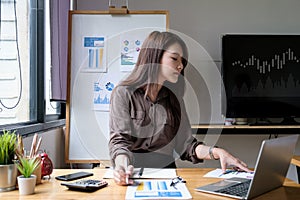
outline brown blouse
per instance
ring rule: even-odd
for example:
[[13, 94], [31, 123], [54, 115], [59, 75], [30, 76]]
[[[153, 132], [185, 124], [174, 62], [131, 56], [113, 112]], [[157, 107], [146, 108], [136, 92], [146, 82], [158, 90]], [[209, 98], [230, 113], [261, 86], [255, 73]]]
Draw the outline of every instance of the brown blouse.
[[[109, 149], [113, 166], [116, 155], [123, 154], [127, 155], [134, 166], [141, 166], [145, 163], [138, 163], [137, 157], [145, 159], [141, 162], [150, 161], [157, 155], [161, 155], [174, 159], [179, 156], [183, 160], [187, 160], [194, 163], [203, 162], [196, 155], [195, 150], [196, 146], [203, 143], [198, 141], [192, 136], [191, 127], [187, 115], [184, 104], [182, 99], [178, 99], [169, 89], [163, 86], [158, 95], [156, 102], [152, 102], [149, 98], [145, 98], [145, 93], [143, 89], [138, 89], [134, 90], [126, 86], [119, 86], [115, 88], [111, 97], [110, 112], [110, 134]], [[156, 163], [160, 165], [163, 163]]]

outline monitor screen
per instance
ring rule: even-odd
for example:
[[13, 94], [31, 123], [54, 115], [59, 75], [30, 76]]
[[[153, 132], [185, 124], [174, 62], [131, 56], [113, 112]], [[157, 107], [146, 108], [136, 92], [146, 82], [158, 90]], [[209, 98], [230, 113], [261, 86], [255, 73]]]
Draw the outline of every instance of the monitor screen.
[[224, 85], [224, 92], [222, 96], [225, 105], [222, 113], [227, 117], [256, 118], [287, 118], [300, 116], [300, 35], [271, 35], [237, 34], [227, 34], [222, 36], [222, 74]]

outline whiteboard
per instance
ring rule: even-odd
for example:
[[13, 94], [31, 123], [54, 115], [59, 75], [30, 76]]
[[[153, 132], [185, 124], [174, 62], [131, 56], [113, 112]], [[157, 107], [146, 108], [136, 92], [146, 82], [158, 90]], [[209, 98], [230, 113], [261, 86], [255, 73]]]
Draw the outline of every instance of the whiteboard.
[[103, 160], [110, 160], [108, 147], [109, 135], [109, 111], [107, 102], [112, 88], [122, 79], [127, 76], [134, 65], [134, 59], [136, 54], [133, 50], [139, 48], [136, 46], [130, 46], [128, 54], [123, 54], [128, 44], [132, 44], [139, 45], [146, 37], [151, 32], [155, 30], [164, 31], [168, 28], [169, 15], [168, 11], [130, 11], [126, 14], [122, 15], [118, 14], [110, 14], [106, 11], [70, 11], [69, 20], [69, 41], [68, 68], [69, 72], [68, 83], [67, 109], [66, 124], [66, 133], [65, 158], [67, 163], [99, 163]]

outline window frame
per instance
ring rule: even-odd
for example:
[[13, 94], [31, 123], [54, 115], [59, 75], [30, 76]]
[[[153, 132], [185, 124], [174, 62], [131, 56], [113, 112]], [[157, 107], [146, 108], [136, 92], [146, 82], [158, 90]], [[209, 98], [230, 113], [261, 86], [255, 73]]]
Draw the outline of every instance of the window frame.
[[31, 91], [30, 97], [32, 97], [29, 105], [31, 110], [36, 108], [36, 117], [34, 112], [30, 112], [30, 119], [36, 118], [36, 120], [31, 120], [26, 122], [11, 124], [0, 125], [0, 130], [6, 129], [7, 130], [16, 130], [18, 134], [24, 136], [32, 134], [38, 132], [43, 132], [52, 129], [65, 126], [66, 110], [66, 102], [60, 102], [60, 114], [54, 114], [46, 115], [45, 85], [45, 54], [44, 56], [45, 32], [45, 0], [30, 0], [30, 34], [29, 33], [30, 41], [30, 88], [37, 88]]

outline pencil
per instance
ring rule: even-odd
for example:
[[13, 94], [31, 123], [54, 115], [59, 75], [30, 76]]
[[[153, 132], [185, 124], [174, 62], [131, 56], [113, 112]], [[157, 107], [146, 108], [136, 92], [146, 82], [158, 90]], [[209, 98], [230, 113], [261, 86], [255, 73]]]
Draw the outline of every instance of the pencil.
[[36, 132], [33, 137], [33, 138], [31, 146], [30, 155], [29, 156], [30, 158], [34, 157], [34, 153], [37, 140], [38, 135], [37, 134]]
[[39, 150], [41, 144], [42, 138], [43, 137], [40, 137], [36, 146], [34, 156], [36, 156]]
[[227, 174], [232, 173], [237, 171], [235, 170], [226, 170], [225, 172], [220, 174], [219, 177], [220, 177]]
[[129, 181], [129, 177], [127, 173], [128, 163], [127, 157], [125, 160], [125, 167], [124, 165], [126, 176], [125, 180], [127, 185], [128, 185]]

